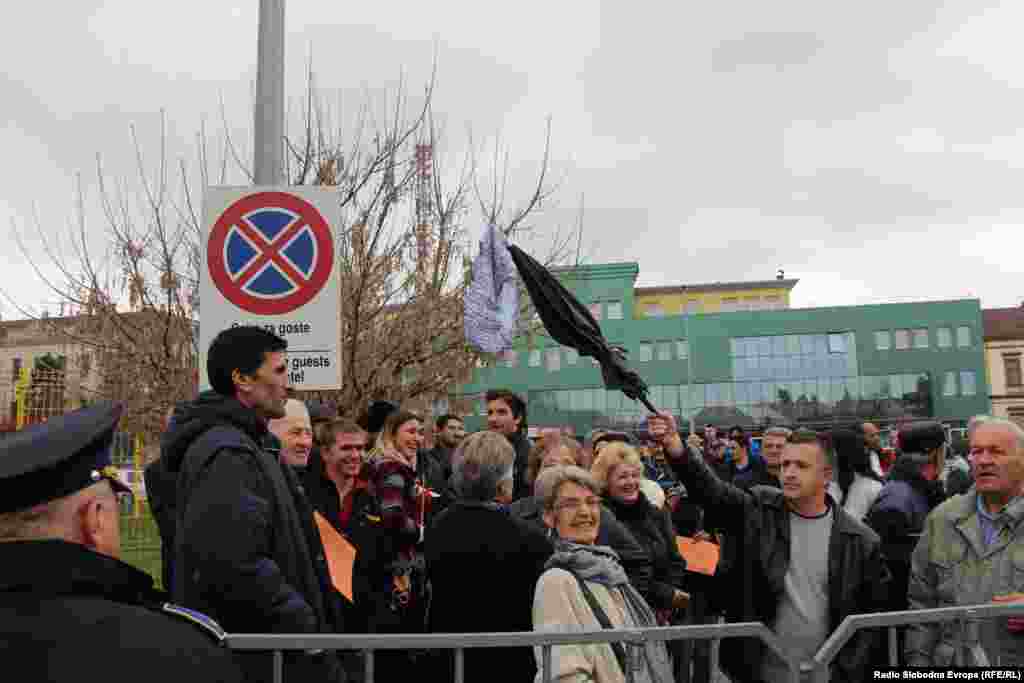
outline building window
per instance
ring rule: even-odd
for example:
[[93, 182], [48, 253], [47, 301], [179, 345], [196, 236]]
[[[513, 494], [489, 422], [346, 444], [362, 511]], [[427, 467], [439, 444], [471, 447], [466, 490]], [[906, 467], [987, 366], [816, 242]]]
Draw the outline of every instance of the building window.
[[648, 362], [652, 360], [653, 356], [653, 351], [652, 344], [647, 342], [641, 342], [638, 347], [637, 360], [639, 362]]
[[941, 349], [952, 348], [952, 330], [948, 327], [939, 327], [936, 331], [936, 339], [937, 347]]
[[509, 350], [503, 354], [503, 358], [504, 364], [506, 368], [516, 368], [518, 365], [519, 355], [517, 351], [513, 350]]
[[1009, 407], [1008, 410], [1008, 415], [1009, 419], [1015, 422], [1023, 428], [1024, 428], [1024, 408], [1016, 407]]
[[756, 311], [761, 309], [762, 305], [760, 297], [747, 297], [743, 299], [742, 310], [749, 311]]
[[658, 318], [662, 317], [666, 314], [664, 308], [661, 304], [656, 303], [645, 305], [645, 317]]
[[970, 347], [971, 345], [971, 329], [967, 326], [959, 326], [957, 329], [957, 346], [961, 348]]
[[735, 297], [730, 297], [721, 299], [720, 312], [733, 312], [739, 310], [739, 299]]
[[913, 347], [916, 349], [925, 349], [929, 348], [929, 330], [925, 328], [923, 329], [916, 329], [912, 330]]
[[577, 365], [578, 360], [579, 356], [577, 351], [575, 349], [566, 347], [565, 351], [566, 361], [566, 366], [573, 366]]
[[782, 308], [782, 303], [781, 298], [777, 295], [768, 295], [763, 298], [764, 303], [763, 308], [767, 310], [778, 310]]
[[895, 350], [907, 350], [910, 346], [910, 330], [895, 330], [894, 334], [895, 346]]
[[1003, 359], [1005, 371], [1005, 380], [1008, 388], [1020, 388], [1024, 383], [1022, 379], [1021, 353], [1008, 353], [1003, 355]]
[[560, 370], [561, 364], [561, 349], [557, 347], [546, 349], [545, 354], [545, 361], [546, 369], [550, 372], [556, 372]]
[[682, 304], [682, 312], [685, 314], [692, 314], [701, 312], [700, 300], [698, 299], [690, 299]]
[[607, 318], [610, 320], [619, 320], [623, 319], [623, 307], [621, 301], [611, 301], [607, 303]]
[[685, 359], [689, 357], [689, 346], [687, 340], [678, 340], [676, 343], [676, 350], [677, 358], [681, 359]]
[[837, 333], [828, 335], [828, 349], [829, 353], [847, 353], [846, 335]]
[[533, 349], [529, 353], [528, 363], [529, 367], [541, 367], [541, 351], [538, 349]]
[[890, 350], [892, 347], [891, 333], [887, 330], [875, 331], [875, 341], [876, 349], [881, 351], [884, 350]]
[[957, 378], [955, 372], [945, 372], [943, 380], [943, 396], [950, 397], [956, 395], [956, 388]]
[[976, 378], [976, 373], [973, 371], [961, 371], [960, 376], [961, 396], [975, 396], [977, 393]]
[[658, 342], [656, 346], [656, 357], [658, 361], [672, 361], [672, 349], [673, 345], [672, 342], [666, 341], [664, 342]]
[[589, 304], [588, 308], [595, 320], [600, 321], [602, 320], [602, 304], [599, 302]]

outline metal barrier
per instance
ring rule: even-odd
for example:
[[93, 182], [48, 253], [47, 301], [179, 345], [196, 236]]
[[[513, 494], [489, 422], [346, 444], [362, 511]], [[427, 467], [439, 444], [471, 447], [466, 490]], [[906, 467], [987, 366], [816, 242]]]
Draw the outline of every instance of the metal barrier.
[[634, 649], [650, 641], [721, 639], [739, 637], [752, 637], [760, 640], [790, 667], [790, 683], [799, 683], [801, 666], [785, 655], [775, 634], [760, 622], [739, 623], [570, 632], [535, 632], [467, 634], [359, 635], [337, 634], [283, 635], [275, 634], [229, 634], [226, 642], [231, 649], [273, 651], [273, 682], [284, 682], [283, 651], [346, 650], [365, 651], [365, 683], [374, 683], [374, 651], [381, 650], [428, 649], [433, 650], [454, 650], [455, 666], [455, 683], [465, 683], [464, 654], [465, 649], [516, 647], [542, 647], [541, 663], [542, 683], [549, 683], [552, 679], [552, 647], [560, 645], [621, 642], [626, 644], [626, 683], [634, 683], [634, 671], [631, 665]]
[[273, 682], [284, 682], [283, 655], [284, 651], [353, 650], [365, 652], [364, 683], [374, 682], [374, 652], [378, 650], [454, 650], [454, 683], [465, 683], [464, 656], [465, 649], [517, 647], [542, 647], [541, 665], [542, 683], [550, 683], [552, 673], [552, 647], [561, 645], [621, 642], [625, 644], [627, 664], [626, 682], [633, 683], [634, 671], [630, 664], [635, 656], [634, 649], [650, 641], [693, 640], [718, 640], [726, 638], [753, 637], [761, 641], [789, 666], [791, 683], [799, 683], [802, 674], [823, 679], [835, 658], [858, 630], [869, 628], [888, 628], [890, 665], [899, 666], [896, 627], [914, 624], [959, 621], [961, 625], [956, 660], [956, 666], [990, 666], [990, 660], [978, 641], [977, 628], [979, 619], [1024, 615], [1024, 603], [1008, 603], [849, 615], [828, 638], [810, 662], [794, 662], [783, 651], [776, 635], [762, 623], [757, 622], [552, 633], [546, 632], [451, 634], [319, 634], [297, 635], [267, 634], [228, 634], [227, 644], [231, 649], [250, 651], [271, 651], [273, 655]]
[[890, 666], [899, 666], [897, 627], [913, 624], [936, 623], [959, 621], [958, 640], [955, 656], [955, 666], [990, 666], [990, 661], [979, 641], [978, 624], [979, 619], [1015, 616], [1024, 616], [1024, 603], [1003, 603], [948, 607], [931, 609], [849, 615], [829, 637], [813, 658], [813, 666], [817, 674], [825, 672], [845, 645], [859, 630], [869, 628], [887, 628], [889, 660]]

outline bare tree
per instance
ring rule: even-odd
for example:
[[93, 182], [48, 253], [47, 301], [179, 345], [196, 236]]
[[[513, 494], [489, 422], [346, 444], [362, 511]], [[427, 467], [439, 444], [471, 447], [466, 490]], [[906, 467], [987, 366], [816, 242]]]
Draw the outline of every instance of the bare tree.
[[[427, 409], [434, 400], [452, 395], [482, 358], [464, 343], [463, 298], [472, 250], [469, 227], [493, 222], [516, 240], [530, 239], [536, 227], [528, 221], [555, 190], [549, 179], [550, 121], [543, 141], [541, 166], [524, 201], [513, 208], [509, 199], [511, 157], [496, 141], [489, 168], [480, 164], [470, 135], [465, 156], [453, 163], [433, 108], [433, 78], [415, 98], [400, 84], [389, 107], [379, 113], [366, 97], [346, 125], [330, 121], [339, 113], [328, 107], [310, 72], [297, 134], [286, 136], [288, 176], [294, 185], [320, 185], [336, 190], [343, 219], [338, 231], [341, 290], [343, 389], [329, 393], [345, 414], [357, 414], [369, 399], [388, 398]], [[233, 141], [224, 115], [223, 136], [215, 151], [203, 126], [195, 138], [195, 164], [169, 162], [164, 128], [155, 160], [144, 159], [144, 145], [132, 127], [138, 177], [134, 184], [110, 182], [99, 159], [96, 163], [103, 230], [93, 230], [80, 182], [76, 220], [68, 230], [50, 231], [37, 219], [34, 229], [43, 243], [44, 262], [33, 261], [18, 229], [13, 229], [21, 250], [54, 295], [76, 313], [73, 324], [61, 324], [59, 332], [82, 349], [80, 356], [96, 363], [101, 379], [94, 394], [127, 402], [131, 428], [154, 434], [168, 406], [195, 393], [199, 274], [203, 265], [202, 232], [197, 188], [226, 183], [230, 177], [252, 178]], [[572, 252], [573, 236], [552, 233], [546, 262], [564, 261]]]

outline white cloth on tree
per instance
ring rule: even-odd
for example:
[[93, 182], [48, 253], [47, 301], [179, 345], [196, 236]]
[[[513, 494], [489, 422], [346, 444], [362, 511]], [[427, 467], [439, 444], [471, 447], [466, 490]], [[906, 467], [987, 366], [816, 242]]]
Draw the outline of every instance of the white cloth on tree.
[[467, 342], [482, 352], [499, 353], [511, 349], [518, 316], [519, 293], [515, 267], [503, 234], [496, 226], [490, 225], [485, 230], [480, 242], [480, 252], [472, 265], [472, 279], [465, 293], [464, 328]]

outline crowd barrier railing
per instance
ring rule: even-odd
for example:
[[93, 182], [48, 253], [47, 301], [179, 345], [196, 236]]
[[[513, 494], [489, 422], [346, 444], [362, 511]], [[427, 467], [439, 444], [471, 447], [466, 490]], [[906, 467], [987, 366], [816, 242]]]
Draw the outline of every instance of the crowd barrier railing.
[[849, 615], [829, 637], [813, 658], [813, 668], [818, 673], [827, 671], [832, 662], [849, 640], [860, 630], [870, 628], [886, 628], [888, 633], [889, 666], [898, 666], [900, 662], [897, 629], [902, 626], [931, 623], [959, 622], [954, 664], [958, 666], [991, 666], [992, 662], [980, 642], [979, 626], [981, 620], [1013, 616], [1024, 617], [1024, 602], [1018, 603], [986, 604], [903, 611]]
[[898, 666], [897, 627], [915, 624], [960, 621], [955, 665], [960, 666], [990, 666], [990, 660], [979, 642], [978, 629], [980, 620], [1012, 616], [1024, 617], [1024, 603], [1006, 603], [849, 615], [828, 638], [810, 662], [800, 662], [789, 658], [783, 650], [776, 635], [762, 623], [754, 622], [570, 632], [533, 632], [454, 634], [228, 634], [226, 641], [231, 650], [270, 651], [273, 655], [273, 683], [284, 683], [283, 652], [290, 651], [342, 650], [364, 652], [364, 683], [374, 683], [374, 652], [384, 650], [454, 650], [454, 683], [465, 683], [464, 650], [480, 648], [541, 647], [541, 683], [550, 683], [552, 674], [552, 647], [561, 645], [621, 642], [626, 644], [626, 683], [634, 683], [636, 648], [649, 641], [701, 640], [716, 641], [729, 638], [752, 637], [760, 640], [789, 666], [789, 682], [797, 683], [808, 678], [824, 680], [830, 666], [847, 642], [861, 629], [888, 629], [890, 666]]
[[621, 642], [625, 644], [627, 683], [633, 683], [635, 677], [634, 662], [638, 663], [636, 649], [647, 642], [681, 640], [716, 640], [751, 636], [760, 640], [790, 666], [790, 683], [797, 683], [800, 679], [800, 664], [786, 657], [775, 634], [759, 621], [738, 623], [571, 632], [518, 632], [514, 633], [357, 635], [351, 634], [320, 634], [298, 635], [266, 634], [229, 634], [226, 642], [231, 649], [269, 651], [273, 653], [273, 683], [284, 683], [283, 656], [284, 651], [339, 650], [364, 651], [364, 683], [374, 683], [374, 652], [380, 650], [454, 650], [454, 683], [465, 683], [464, 654], [466, 649], [521, 647], [540, 647], [542, 653], [540, 670], [542, 683], [552, 682], [552, 647], [560, 645]]

